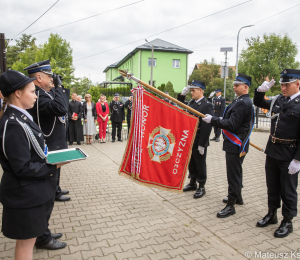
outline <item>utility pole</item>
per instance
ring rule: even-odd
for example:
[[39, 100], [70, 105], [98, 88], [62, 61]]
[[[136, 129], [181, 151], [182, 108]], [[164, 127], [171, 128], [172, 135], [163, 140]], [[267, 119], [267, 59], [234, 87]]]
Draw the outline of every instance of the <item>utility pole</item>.
[[6, 64], [6, 50], [5, 41], [5, 37], [4, 33], [0, 33], [0, 74], [4, 73], [7, 69]]
[[226, 79], [228, 76], [228, 72], [229, 70], [227, 66], [227, 52], [232, 52], [233, 50], [233, 48], [231, 47], [224, 47], [220, 49], [221, 52], [225, 52], [225, 59], [224, 74], [224, 98], [226, 98]]

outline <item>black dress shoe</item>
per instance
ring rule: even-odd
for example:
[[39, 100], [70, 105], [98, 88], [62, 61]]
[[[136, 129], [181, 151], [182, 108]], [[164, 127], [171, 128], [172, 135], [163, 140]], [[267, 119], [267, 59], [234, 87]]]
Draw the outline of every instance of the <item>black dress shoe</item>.
[[220, 142], [220, 140], [218, 136], [215, 140], [215, 142]]
[[197, 189], [197, 185], [196, 180], [195, 178], [191, 178], [190, 181], [190, 183], [186, 185], [183, 189], [183, 192], [192, 191], [198, 190]]
[[70, 194], [69, 193], [69, 191], [65, 190], [61, 190], [61, 194], [64, 195]]
[[214, 138], [210, 139], [210, 141], [215, 141], [217, 137], [212, 137]]
[[41, 249], [56, 250], [61, 249], [67, 246], [67, 243], [59, 241], [53, 238], [52, 239], [48, 244], [47, 244], [43, 246], [35, 246], [39, 249]]
[[58, 239], [62, 237], [63, 234], [61, 233], [54, 233], [56, 234], [51, 233], [51, 237], [54, 239]]
[[229, 197], [228, 200], [228, 202], [225, 208], [219, 212], [217, 213], [217, 217], [220, 218], [225, 218], [235, 214], [236, 213], [234, 205], [235, 204], [235, 200]]
[[69, 142], [69, 145], [73, 145], [72, 141], [70, 144]]
[[81, 145], [81, 143], [79, 142], [77, 142], [77, 145]]
[[289, 234], [293, 232], [293, 230], [292, 219], [288, 219], [284, 218], [281, 223], [281, 224], [277, 230], [275, 231], [274, 236], [274, 237], [279, 238], [287, 237]]
[[60, 201], [61, 202], [68, 201], [72, 198], [65, 196], [62, 195], [61, 197], [57, 198], [55, 198], [55, 201]]
[[115, 139], [112, 139], [112, 142], [115, 142]]
[[277, 224], [278, 222], [277, 213], [277, 209], [275, 209], [269, 208], [268, 214], [261, 220], [258, 221], [256, 225], [258, 227], [266, 227], [270, 224]]
[[203, 197], [206, 193], [205, 188], [203, 187], [199, 187], [199, 188], [196, 192], [193, 197], [195, 198], [193, 199], [197, 199]]
[[124, 141], [122, 139], [118, 139], [119, 143], [120, 142]]
[[[237, 200], [236, 200], [235, 204], [242, 205], [244, 204], [242, 196], [240, 191], [239, 195], [239, 199]], [[222, 202], [227, 204], [228, 202], [228, 198], [224, 198], [223, 200], [224, 201]]]

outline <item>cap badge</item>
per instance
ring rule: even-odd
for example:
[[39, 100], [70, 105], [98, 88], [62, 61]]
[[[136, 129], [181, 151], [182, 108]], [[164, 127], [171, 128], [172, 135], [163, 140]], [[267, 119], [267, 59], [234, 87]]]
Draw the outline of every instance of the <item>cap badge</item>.
[[284, 70], [284, 74], [287, 74], [288, 73], [287, 70]]

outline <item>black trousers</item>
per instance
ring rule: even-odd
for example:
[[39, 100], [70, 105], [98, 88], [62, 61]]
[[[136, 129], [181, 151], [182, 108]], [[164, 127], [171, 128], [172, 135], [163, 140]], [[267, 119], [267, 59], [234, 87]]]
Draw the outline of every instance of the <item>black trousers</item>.
[[56, 170], [57, 180], [56, 191], [55, 198], [60, 198], [62, 195], [60, 185], [60, 172], [61, 168], [60, 168]]
[[204, 185], [205, 185], [207, 178], [206, 155], [207, 157], [207, 147], [205, 147], [205, 150], [204, 155], [201, 155], [198, 150], [198, 141], [199, 140], [195, 139], [194, 144], [192, 149], [192, 153], [189, 165], [189, 174], [188, 178], [196, 178], [196, 181], [201, 184]]
[[51, 235], [51, 231], [49, 229], [49, 220], [54, 206], [55, 196], [53, 196], [53, 198], [47, 202], [45, 203], [47, 219], [47, 228], [46, 232], [42, 235], [38, 237], [37, 238], [35, 244], [38, 246], [42, 246], [48, 244], [51, 240], [52, 239]]
[[289, 174], [288, 169], [290, 162], [278, 160], [273, 158], [269, 156], [266, 156], [265, 171], [266, 169], [266, 178], [268, 197], [268, 207], [276, 209], [281, 207], [281, 199], [283, 204], [282, 209], [282, 215], [287, 218], [294, 218], [297, 214], [297, 196], [298, 176], [299, 172], [295, 174]]
[[242, 165], [245, 158], [245, 156], [239, 157], [239, 153], [230, 153], [226, 152], [226, 167], [227, 171], [228, 191], [228, 197], [229, 197], [236, 200], [239, 198], [239, 193], [240, 193], [242, 188], [243, 188], [242, 182], [243, 176], [243, 172]]
[[127, 117], [128, 133], [129, 133], [130, 129], [130, 125], [131, 127], [130, 122], [131, 118], [129, 117]]
[[122, 123], [123, 122], [112, 122], [112, 140], [115, 140], [116, 136], [116, 128], [118, 128], [117, 133], [118, 140], [121, 140]]
[[[215, 127], [214, 125], [214, 131], [215, 137], [218, 137], [219, 138], [221, 134], [221, 128]], [[214, 113], [214, 116], [219, 117], [220, 117], [220, 113]]]

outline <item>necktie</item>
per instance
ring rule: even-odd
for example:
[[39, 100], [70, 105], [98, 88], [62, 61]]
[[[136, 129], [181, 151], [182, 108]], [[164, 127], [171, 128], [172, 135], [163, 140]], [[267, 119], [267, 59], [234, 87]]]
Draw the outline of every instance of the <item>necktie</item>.
[[284, 105], [285, 105], [289, 102], [290, 98], [291, 97], [285, 97]]

